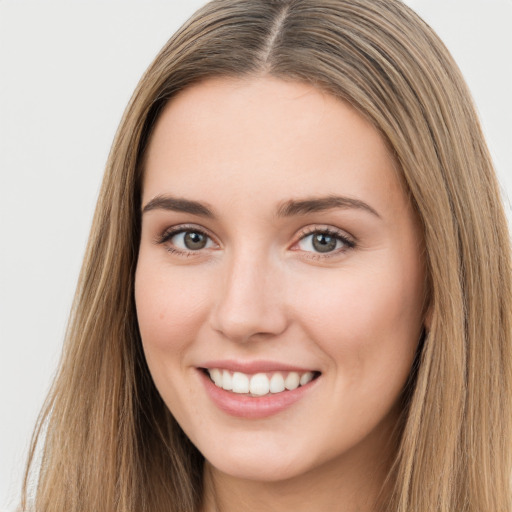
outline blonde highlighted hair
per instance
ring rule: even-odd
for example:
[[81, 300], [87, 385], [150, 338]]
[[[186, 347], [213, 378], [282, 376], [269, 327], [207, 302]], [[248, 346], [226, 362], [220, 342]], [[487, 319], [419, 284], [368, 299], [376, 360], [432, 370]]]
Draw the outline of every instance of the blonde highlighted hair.
[[266, 74], [287, 80], [305, 81], [351, 104], [380, 130], [400, 165], [399, 172], [422, 223], [428, 272], [430, 325], [408, 385], [396, 457], [388, 482], [391, 488], [384, 508], [390, 512], [512, 512], [510, 481], [512, 465], [512, 285], [509, 235], [494, 171], [466, 85], [450, 55], [433, 31], [400, 0], [214, 0], [199, 11], [170, 39], [143, 76], [124, 115], [110, 153], [72, 311], [60, 367], [36, 429], [24, 485], [21, 508], [47, 512], [129, 512], [197, 511], [202, 495], [202, 457], [180, 429], [156, 391], [144, 359], [134, 306], [133, 287], [140, 232], [141, 159], [157, 117], [170, 97], [191, 84], [212, 76], [245, 76]]

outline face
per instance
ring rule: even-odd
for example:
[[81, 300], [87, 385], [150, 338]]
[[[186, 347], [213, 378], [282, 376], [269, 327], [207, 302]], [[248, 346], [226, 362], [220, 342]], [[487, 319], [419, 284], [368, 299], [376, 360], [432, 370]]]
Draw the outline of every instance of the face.
[[267, 481], [285, 479], [357, 458], [372, 464], [396, 421], [398, 400], [409, 374], [423, 323], [424, 273], [421, 255], [422, 242], [417, 220], [397, 176], [396, 164], [377, 130], [348, 105], [308, 85], [265, 77], [249, 79], [211, 79], [184, 90], [167, 105], [156, 126], [146, 155], [142, 202], [142, 232], [135, 287], [137, 313], [147, 364], [161, 396], [179, 424], [216, 471], [242, 478]]

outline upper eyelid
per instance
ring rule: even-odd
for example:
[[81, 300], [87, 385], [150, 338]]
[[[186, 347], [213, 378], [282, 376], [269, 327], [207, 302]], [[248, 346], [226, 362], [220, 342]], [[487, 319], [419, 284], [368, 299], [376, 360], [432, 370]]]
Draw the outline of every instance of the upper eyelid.
[[306, 237], [312, 234], [317, 233], [328, 233], [335, 236], [339, 236], [340, 238], [345, 239], [349, 241], [354, 244], [356, 243], [356, 238], [352, 235], [346, 231], [339, 228], [333, 226], [323, 225], [315, 225], [311, 226], [308, 226], [298, 233], [296, 240], [294, 244]]

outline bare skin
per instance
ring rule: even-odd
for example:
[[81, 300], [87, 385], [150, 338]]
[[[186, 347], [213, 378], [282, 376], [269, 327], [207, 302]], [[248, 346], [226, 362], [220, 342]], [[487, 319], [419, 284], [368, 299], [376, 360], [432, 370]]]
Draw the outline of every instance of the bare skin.
[[[396, 164], [379, 132], [350, 106], [308, 85], [265, 77], [240, 79], [212, 79], [190, 87], [173, 99], [159, 118], [146, 155], [142, 203], [142, 232], [135, 287], [138, 319], [147, 363], [161, 396], [190, 439], [206, 457], [203, 512], [307, 511], [373, 512], [395, 452], [392, 437], [399, 413], [399, 398], [409, 374], [424, 320], [424, 267], [421, 255], [422, 239], [417, 219], [397, 176]], [[306, 386], [261, 397], [235, 392], [212, 382], [215, 370], [262, 368], [268, 379], [276, 372], [286, 375], [290, 366], [315, 377]], [[259, 405], [267, 400], [272, 408], [288, 392], [299, 398], [267, 414]], [[246, 370], [249, 380], [257, 370]]]

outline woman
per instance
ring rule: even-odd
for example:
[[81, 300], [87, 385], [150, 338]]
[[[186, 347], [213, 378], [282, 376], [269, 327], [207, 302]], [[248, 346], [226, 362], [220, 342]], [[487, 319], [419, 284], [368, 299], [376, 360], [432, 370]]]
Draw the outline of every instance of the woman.
[[61, 367], [47, 402], [36, 437], [47, 430], [34, 508], [38, 510], [267, 510], [510, 511], [511, 284], [508, 233], [492, 165], [464, 82], [442, 43], [418, 17], [398, 1], [219, 0], [205, 6], [168, 42], [142, 79], [125, 114], [112, 149], [93, 224]]

